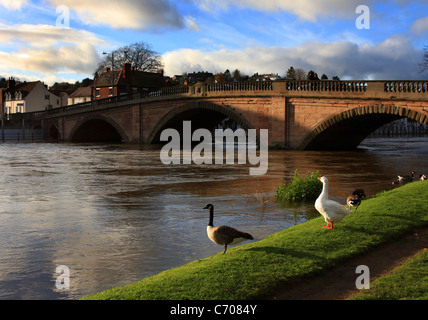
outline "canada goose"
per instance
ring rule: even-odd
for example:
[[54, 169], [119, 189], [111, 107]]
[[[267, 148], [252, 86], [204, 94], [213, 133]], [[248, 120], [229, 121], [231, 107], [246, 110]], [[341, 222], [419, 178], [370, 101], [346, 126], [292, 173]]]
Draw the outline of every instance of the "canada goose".
[[355, 189], [350, 196], [349, 195], [346, 202], [350, 210], [352, 208], [350, 207], [355, 207], [357, 211], [358, 206], [361, 204], [362, 199], [366, 197], [365, 193], [363, 189]]
[[427, 180], [427, 176], [425, 174], [421, 174], [419, 177], [420, 181], [421, 179], [422, 181]]
[[325, 176], [317, 178], [323, 183], [323, 188], [322, 192], [315, 202], [315, 207], [320, 214], [324, 216], [327, 225], [322, 228], [333, 229], [334, 223], [342, 221], [345, 216], [352, 212], [344, 206], [335, 201], [328, 199], [328, 180]]
[[212, 204], [208, 204], [202, 209], [209, 209], [210, 211], [209, 222], [207, 228], [207, 234], [209, 239], [215, 243], [219, 245], [224, 245], [224, 250], [223, 254], [226, 253], [227, 247], [229, 245], [234, 245], [246, 240], [254, 240], [253, 236], [248, 233], [242, 232], [231, 227], [227, 226], [221, 226], [215, 227], [213, 224], [214, 211], [214, 207]]
[[406, 176], [397, 175], [398, 179], [398, 182], [404, 183], [413, 182], [414, 180], [414, 176], [415, 172], [413, 170], [411, 173], [411, 176], [406, 175]]

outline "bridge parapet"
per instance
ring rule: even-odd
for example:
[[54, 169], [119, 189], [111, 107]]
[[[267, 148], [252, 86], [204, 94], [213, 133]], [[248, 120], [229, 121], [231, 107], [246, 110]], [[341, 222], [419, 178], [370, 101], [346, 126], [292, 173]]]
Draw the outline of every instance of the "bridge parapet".
[[54, 116], [61, 113], [76, 113], [99, 109], [112, 108], [129, 104], [141, 103], [173, 99], [209, 97], [263, 96], [283, 96], [289, 98], [299, 97], [308, 98], [334, 98], [357, 99], [417, 100], [428, 101], [428, 81], [333, 81], [329, 80], [313, 81], [287, 81], [236, 82], [216, 83], [199, 83], [189, 86], [175, 86], [162, 88], [158, 90], [119, 96], [77, 104], [40, 112], [35, 112], [31, 117], [40, 118]]
[[286, 84], [286, 91], [297, 91], [320, 92], [367, 92], [368, 82], [366, 81], [287, 81]]
[[238, 82], [211, 84], [196, 84], [187, 94], [191, 96], [231, 96], [244, 95], [273, 96], [327, 98], [345, 98], [368, 99], [394, 99], [417, 100], [428, 100], [428, 81], [331, 81], [327, 80], [317, 81], [290, 81], [285, 81]]
[[420, 100], [428, 100], [428, 81], [327, 81], [288, 81], [284, 83], [286, 95], [291, 96], [330, 98], [340, 97], [338, 98], [364, 99], [381, 99]]
[[384, 83], [384, 91], [387, 92], [405, 92], [412, 93], [410, 92], [417, 93], [427, 93], [428, 91], [428, 81], [387, 81], [385, 82]]

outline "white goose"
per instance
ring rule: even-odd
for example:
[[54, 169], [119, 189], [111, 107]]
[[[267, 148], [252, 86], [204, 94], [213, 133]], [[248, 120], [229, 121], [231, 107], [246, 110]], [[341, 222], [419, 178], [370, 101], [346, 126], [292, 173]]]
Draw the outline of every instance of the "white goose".
[[344, 206], [333, 200], [329, 200], [328, 195], [328, 180], [325, 176], [318, 178], [323, 184], [323, 188], [322, 192], [315, 202], [315, 207], [320, 214], [324, 216], [327, 225], [322, 228], [333, 229], [334, 222], [339, 222], [343, 220], [343, 218], [348, 214], [352, 212]]

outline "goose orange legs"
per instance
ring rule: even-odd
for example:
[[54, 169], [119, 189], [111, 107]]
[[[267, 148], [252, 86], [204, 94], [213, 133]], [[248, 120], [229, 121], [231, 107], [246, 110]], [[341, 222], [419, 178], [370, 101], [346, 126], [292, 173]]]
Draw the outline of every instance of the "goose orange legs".
[[331, 222], [329, 223], [327, 223], [327, 225], [322, 227], [322, 228], [329, 229], [333, 229], [333, 224], [335, 223]]

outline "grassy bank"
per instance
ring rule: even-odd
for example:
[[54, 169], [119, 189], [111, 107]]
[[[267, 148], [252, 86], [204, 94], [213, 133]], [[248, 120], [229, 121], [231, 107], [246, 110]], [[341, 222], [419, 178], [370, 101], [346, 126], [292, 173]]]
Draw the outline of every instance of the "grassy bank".
[[361, 290], [360, 293], [355, 297], [349, 299], [351, 300], [428, 300], [428, 272], [427, 268], [428, 262], [428, 250], [425, 250], [406, 262], [406, 263], [394, 270], [391, 274], [378, 278], [370, 284], [370, 290]]
[[[257, 299], [273, 294], [279, 286], [316, 274], [322, 274], [344, 259], [361, 254], [382, 243], [396, 239], [419, 226], [428, 225], [428, 180], [412, 183], [396, 189], [381, 193], [363, 202], [356, 213], [349, 215], [331, 231], [321, 228], [325, 223], [322, 216], [272, 235], [262, 240], [232, 248], [224, 255], [220, 253], [205, 259], [201, 259], [141, 280], [130, 285], [105, 291], [86, 298], [90, 299], [202, 299]], [[210, 241], [206, 238], [200, 241]]]

